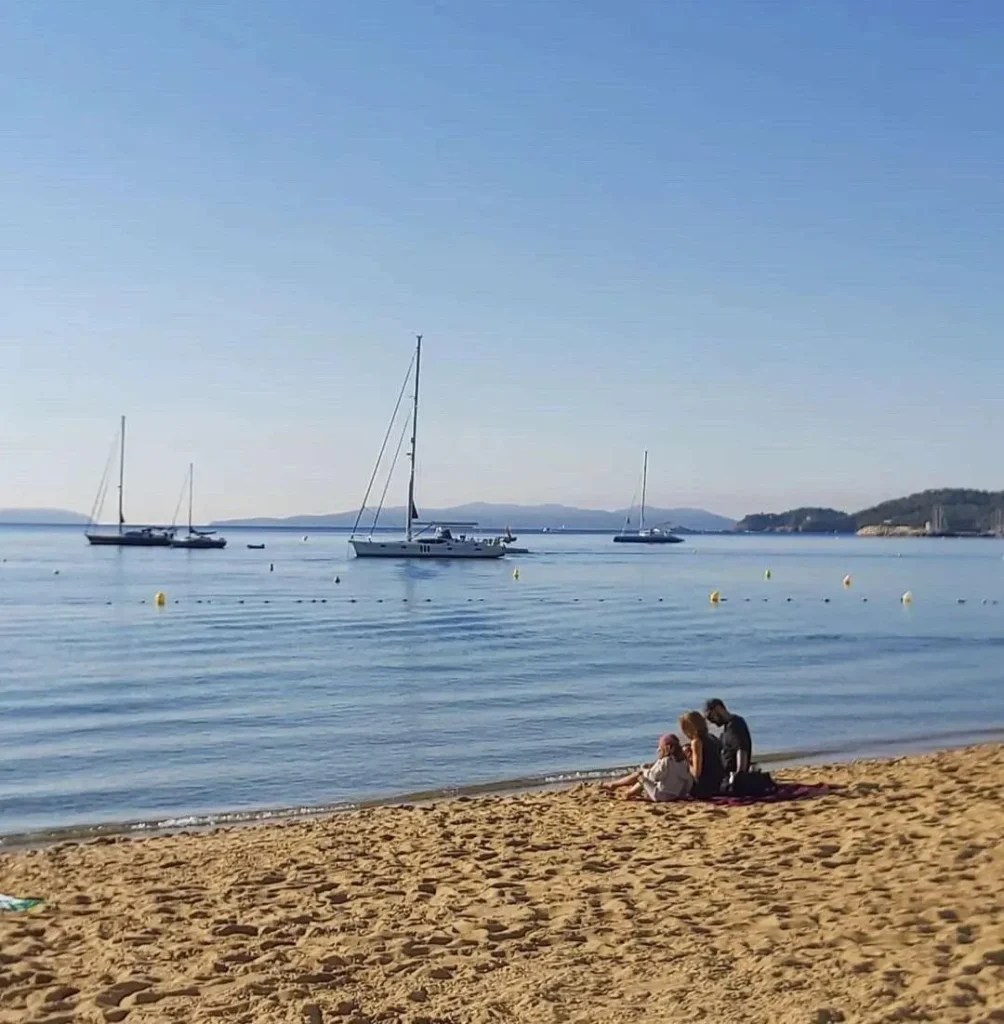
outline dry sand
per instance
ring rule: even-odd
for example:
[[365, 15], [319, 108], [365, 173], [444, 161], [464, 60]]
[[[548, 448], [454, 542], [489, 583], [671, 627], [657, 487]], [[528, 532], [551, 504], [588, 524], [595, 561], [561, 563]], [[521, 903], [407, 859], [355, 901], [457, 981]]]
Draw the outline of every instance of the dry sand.
[[26, 914], [0, 914], [0, 1022], [92, 1022], [425, 1022], [740, 1022], [1004, 1021], [1004, 812], [1001, 805], [1004, 747], [995, 745], [926, 756], [789, 772], [788, 778], [839, 783], [842, 792], [811, 802], [738, 808], [624, 803], [582, 786], [563, 792], [442, 802], [415, 809], [383, 808], [279, 826], [135, 840], [103, 840], [0, 856], [0, 893], [47, 896], [46, 906]]

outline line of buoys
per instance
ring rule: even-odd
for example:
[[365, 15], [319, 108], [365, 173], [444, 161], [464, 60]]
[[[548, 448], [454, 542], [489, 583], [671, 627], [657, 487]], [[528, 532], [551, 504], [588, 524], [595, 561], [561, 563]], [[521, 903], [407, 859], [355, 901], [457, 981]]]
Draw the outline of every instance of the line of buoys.
[[[140, 599], [139, 604], [144, 605], [150, 603], [159, 609], [163, 609], [170, 603], [162, 592], [158, 592], [149, 603], [146, 599]], [[310, 604], [327, 604], [329, 599], [323, 598], [317, 599], [289, 598], [290, 602], [297, 605]], [[716, 607], [728, 602], [728, 598], [723, 596], [718, 592], [712, 592], [709, 596], [709, 602]], [[911, 606], [913, 602], [912, 592], [907, 591], [899, 599], [903, 607]], [[999, 599], [982, 599], [980, 603], [984, 606], [999, 606]], [[213, 604], [211, 599], [194, 599], [193, 604]], [[969, 602], [964, 598], [958, 598], [955, 603], [959, 606], [965, 606]], [[281, 606], [282, 602], [265, 599], [261, 602], [267, 606], [275, 602]], [[243, 606], [249, 602], [244, 599], [235, 599], [235, 604]], [[385, 604], [385, 598], [373, 598], [375, 604]], [[795, 599], [789, 596], [784, 599], [787, 604], [795, 603]], [[832, 599], [824, 596], [821, 603], [832, 604]], [[106, 607], [113, 607], [116, 603], [109, 600], [104, 602]], [[539, 603], [547, 603], [548, 597], [537, 597]], [[433, 598], [424, 598], [424, 604], [433, 604]], [[355, 604], [360, 602], [355, 598], [349, 598], [348, 603]], [[607, 599], [599, 596], [597, 603], [606, 603]], [[753, 598], [743, 597], [743, 603], [750, 603]], [[869, 603], [869, 598], [862, 596], [861, 603]], [[580, 603], [581, 598], [573, 598], [572, 603]], [[172, 603], [177, 606], [182, 603], [176, 598]], [[657, 603], [664, 603], [665, 599], [660, 596]], [[409, 598], [402, 598], [401, 603], [408, 603]], [[475, 599], [467, 597], [467, 603], [472, 603]], [[486, 599], [478, 597], [477, 601], [483, 603]], [[769, 598], [762, 598], [763, 603], [768, 603]]]

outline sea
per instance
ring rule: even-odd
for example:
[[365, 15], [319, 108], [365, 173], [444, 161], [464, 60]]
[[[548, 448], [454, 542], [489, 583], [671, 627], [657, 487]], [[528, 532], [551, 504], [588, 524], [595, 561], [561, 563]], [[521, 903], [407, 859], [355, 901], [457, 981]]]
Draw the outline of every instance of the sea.
[[521, 787], [590, 778], [652, 757], [659, 734], [675, 729], [680, 714], [718, 696], [750, 722], [758, 759], [815, 760], [891, 754], [979, 741], [1004, 735], [1004, 542], [988, 539], [863, 539], [844, 537], [694, 536], [677, 546], [614, 545], [610, 536], [552, 533], [521, 536], [530, 553], [489, 562], [403, 562], [353, 559], [345, 532], [232, 529], [226, 551], [91, 548], [79, 528], [0, 527], [0, 833], [6, 845], [48, 837], [265, 820], [384, 800]]

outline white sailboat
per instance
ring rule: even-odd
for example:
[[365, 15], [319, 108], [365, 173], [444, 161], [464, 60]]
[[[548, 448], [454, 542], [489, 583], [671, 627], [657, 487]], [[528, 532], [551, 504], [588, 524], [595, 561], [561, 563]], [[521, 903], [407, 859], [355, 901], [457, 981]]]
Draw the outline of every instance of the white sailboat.
[[416, 344], [411, 437], [411, 445], [409, 454], [410, 466], [405, 535], [403, 539], [374, 539], [372, 532], [366, 538], [351, 536], [350, 542], [357, 557], [445, 559], [495, 559], [505, 555], [505, 547], [501, 544], [491, 544], [469, 535], [454, 536], [450, 527], [469, 527], [477, 524], [428, 524], [416, 533], [414, 529], [418, 515], [415, 503], [415, 482], [417, 451], [417, 435], [422, 336], [418, 335]]
[[652, 544], [673, 544], [682, 543], [682, 538], [667, 530], [658, 527], [646, 529], [645, 524], [645, 507], [646, 503], [648, 450], [644, 452], [639, 528], [634, 531], [628, 529], [630, 518], [621, 532], [614, 536], [614, 542], [623, 543]]
[[170, 542], [173, 548], [196, 550], [203, 549], [222, 549], [226, 547], [227, 542], [224, 537], [215, 535], [215, 531], [194, 529], [192, 521], [194, 480], [194, 466], [190, 462], [188, 472], [188, 531], [186, 536], [181, 538], [175, 538]]

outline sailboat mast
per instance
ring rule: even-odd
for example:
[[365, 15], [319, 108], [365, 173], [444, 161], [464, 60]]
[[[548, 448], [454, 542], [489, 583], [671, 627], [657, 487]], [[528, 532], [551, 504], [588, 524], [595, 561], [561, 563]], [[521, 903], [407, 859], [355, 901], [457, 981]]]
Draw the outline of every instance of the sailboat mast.
[[120, 425], [120, 459], [118, 493], [118, 529], [120, 534], [125, 521], [124, 512], [124, 470], [125, 448], [126, 417], [122, 414]]
[[640, 523], [639, 530], [644, 530], [645, 518], [646, 493], [647, 489], [647, 469], [648, 451], [645, 449], [643, 463], [643, 477], [640, 514]]
[[413, 406], [413, 418], [410, 459], [411, 463], [408, 496], [406, 538], [409, 543], [412, 539], [412, 520], [414, 508], [414, 494], [416, 463], [416, 449], [418, 414], [422, 335], [417, 335], [414, 399]]
[[191, 537], [192, 531], [192, 518], [193, 498], [194, 476], [194, 468], [192, 463], [189, 464], [189, 495], [188, 518], [188, 532]]

